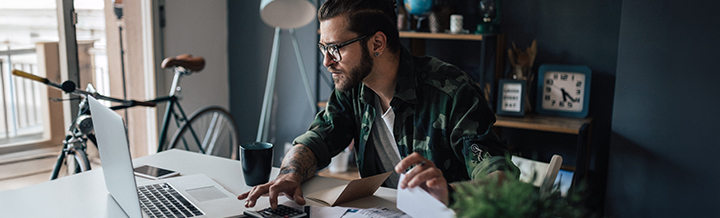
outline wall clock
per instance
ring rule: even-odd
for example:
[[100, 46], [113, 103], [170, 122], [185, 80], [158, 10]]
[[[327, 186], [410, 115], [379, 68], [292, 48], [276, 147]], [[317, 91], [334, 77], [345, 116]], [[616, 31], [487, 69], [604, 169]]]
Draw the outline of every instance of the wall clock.
[[583, 118], [587, 116], [588, 112], [590, 88], [591, 82], [591, 70], [589, 67], [580, 65], [549, 65], [545, 64], [540, 66], [538, 71], [537, 96], [536, 106], [538, 114]]
[[525, 97], [527, 92], [526, 89], [526, 80], [501, 79], [498, 83], [498, 88], [497, 108], [496, 112], [498, 115], [525, 116]]

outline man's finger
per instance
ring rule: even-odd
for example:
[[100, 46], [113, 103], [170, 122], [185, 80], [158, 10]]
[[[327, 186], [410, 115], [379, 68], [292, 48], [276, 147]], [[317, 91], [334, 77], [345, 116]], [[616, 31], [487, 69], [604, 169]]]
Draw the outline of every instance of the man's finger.
[[426, 183], [428, 187], [445, 187], [447, 186], [447, 182], [443, 179], [445, 178], [437, 177], [436, 177], [427, 181]]
[[428, 169], [421, 171], [423, 172], [419, 172], [411, 179], [413, 180], [408, 181], [408, 187], [413, 187], [418, 186], [424, 183], [429, 186], [430, 185], [425, 182], [429, 182], [432, 179], [440, 177], [442, 177], [442, 175], [439, 169], [437, 168], [428, 168]]
[[418, 153], [415, 152], [401, 160], [395, 167], [395, 171], [398, 173], [403, 173], [409, 168], [414, 165], [425, 165], [430, 167], [434, 167], [435, 166], [433, 162], [427, 159]]
[[277, 201], [278, 193], [276, 190], [278, 188], [276, 187], [271, 186], [269, 192], [269, 199], [271, 207], [273, 210], [277, 208], [278, 200]]
[[247, 198], [248, 194], [249, 196], [249, 192], [249, 191], [242, 194], [237, 197], [238, 200], [242, 200], [246, 198]]
[[257, 199], [262, 195], [266, 193], [267, 191], [267, 186], [265, 185], [261, 185], [259, 186], [255, 186], [250, 192], [246, 200], [245, 207], [249, 208], [250, 207], [254, 207]]
[[395, 167], [395, 171], [398, 173], [404, 173], [406, 169], [407, 169], [411, 166], [421, 162], [423, 160], [419, 159], [422, 156], [417, 153], [413, 153], [408, 156], [402, 159]]
[[404, 177], [403, 181], [400, 181], [400, 188], [414, 187], [417, 185], [413, 185], [409, 182], [413, 181], [416, 176], [427, 168], [423, 165], [417, 165], [409, 171], [405, 173], [405, 177]]
[[302, 189], [299, 187], [295, 189], [295, 191], [293, 199], [297, 204], [301, 205], [305, 205], [306, 201], [305, 201], [303, 196]]

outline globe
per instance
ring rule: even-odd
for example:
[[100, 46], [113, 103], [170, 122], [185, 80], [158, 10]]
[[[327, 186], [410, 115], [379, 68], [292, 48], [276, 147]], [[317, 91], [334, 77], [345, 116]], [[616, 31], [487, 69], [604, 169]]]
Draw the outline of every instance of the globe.
[[405, 0], [405, 4], [404, 2], [405, 7], [410, 14], [417, 15], [421, 15], [429, 11], [433, 5], [433, 0]]

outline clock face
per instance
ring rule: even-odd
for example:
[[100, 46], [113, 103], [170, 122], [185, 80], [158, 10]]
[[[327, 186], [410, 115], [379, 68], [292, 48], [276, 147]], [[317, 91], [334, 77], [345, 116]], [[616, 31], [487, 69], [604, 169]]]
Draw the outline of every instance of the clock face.
[[579, 112], [583, 110], [584, 102], [588, 100], [584, 98], [586, 82], [585, 74], [581, 73], [554, 71], [546, 71], [543, 80], [542, 101], [541, 108], [548, 110], [575, 112]]

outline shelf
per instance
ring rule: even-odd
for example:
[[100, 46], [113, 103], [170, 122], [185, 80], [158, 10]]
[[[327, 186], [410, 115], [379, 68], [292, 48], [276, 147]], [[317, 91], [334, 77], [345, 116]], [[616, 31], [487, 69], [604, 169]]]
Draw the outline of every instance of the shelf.
[[592, 120], [592, 118], [576, 118], [554, 117], [546, 116], [529, 115], [522, 117], [496, 116], [497, 120], [494, 126], [525, 129], [560, 133], [575, 134], [579, 134], [581, 127], [585, 124], [589, 124]]
[[[479, 41], [483, 41], [484, 36], [489, 35], [496, 35], [494, 34], [461, 34], [439, 33], [421, 32], [403, 31], [399, 31], [399, 37], [402, 38], [428, 39], [434, 39], [457, 40], [462, 40]], [[319, 29], [317, 34], [321, 34]]]
[[406, 38], [429, 39], [436, 39], [457, 40], [461, 40], [482, 41], [484, 36], [485, 35], [477, 34], [459, 34], [439, 33], [419, 32], [399, 31], [399, 38]]

